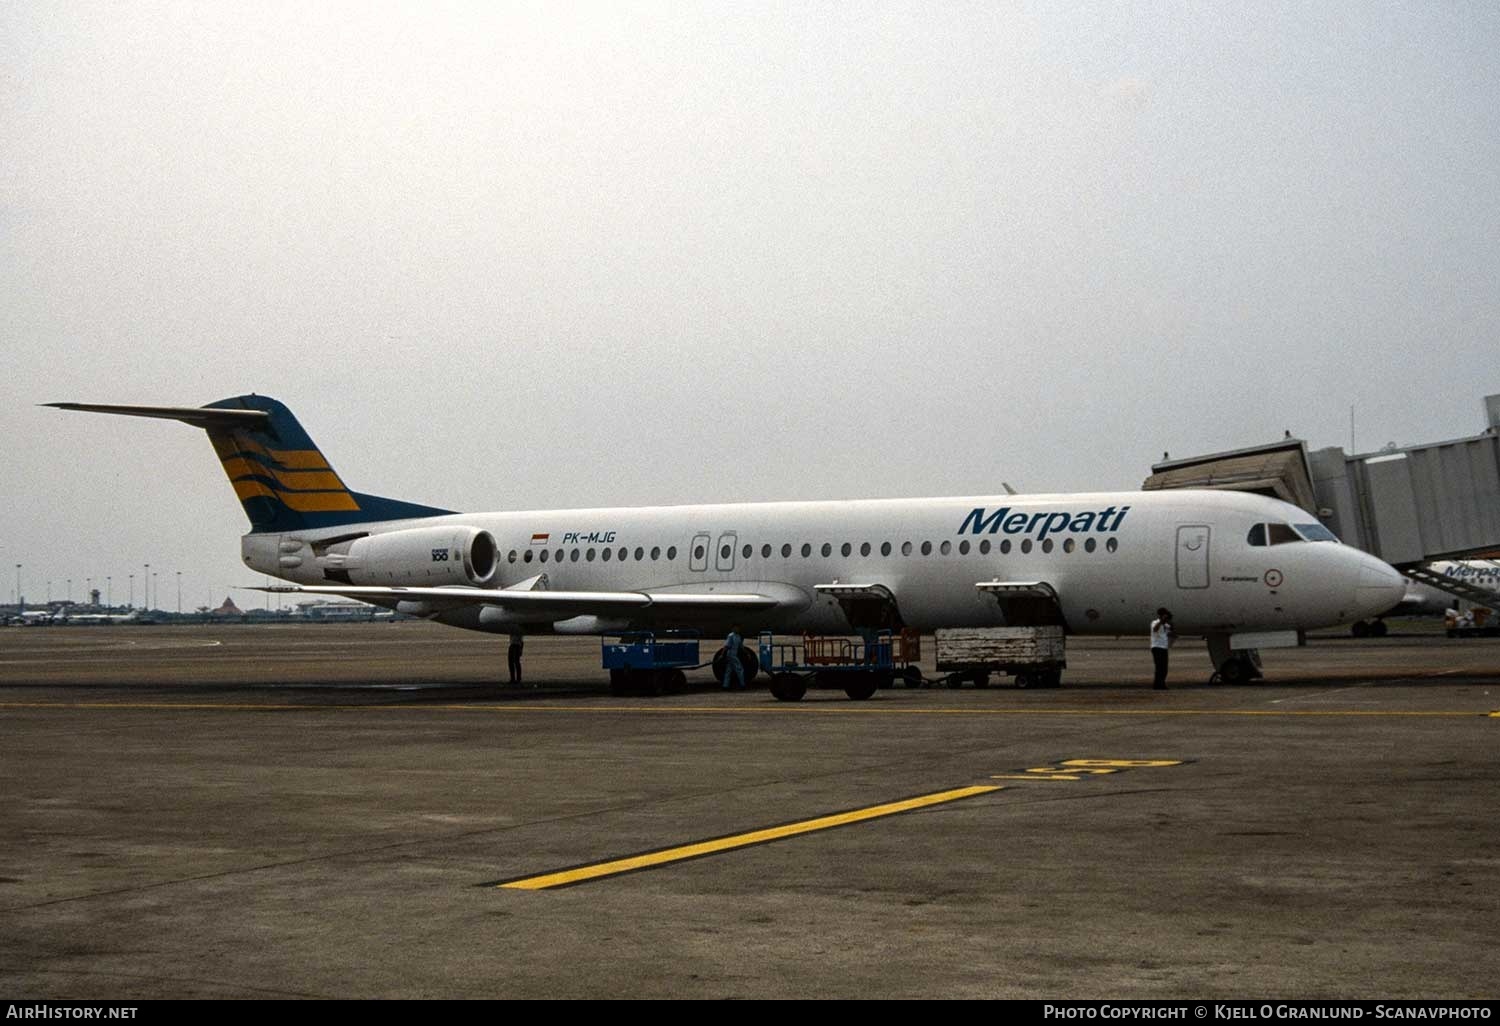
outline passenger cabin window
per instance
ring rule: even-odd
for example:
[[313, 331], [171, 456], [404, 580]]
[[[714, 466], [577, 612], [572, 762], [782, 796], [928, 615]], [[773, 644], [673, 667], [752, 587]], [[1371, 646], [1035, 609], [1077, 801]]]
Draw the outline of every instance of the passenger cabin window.
[[1314, 542], [1338, 542], [1336, 535], [1323, 525], [1318, 523], [1294, 524], [1295, 529], [1304, 539]]

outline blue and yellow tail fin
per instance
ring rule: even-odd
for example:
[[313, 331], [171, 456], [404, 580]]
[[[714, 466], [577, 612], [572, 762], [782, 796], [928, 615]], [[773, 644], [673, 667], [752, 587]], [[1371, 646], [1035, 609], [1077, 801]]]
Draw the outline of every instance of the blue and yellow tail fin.
[[178, 420], [205, 429], [255, 532], [283, 532], [447, 514], [451, 511], [351, 491], [285, 405], [268, 397], [251, 394], [222, 400], [203, 407], [156, 407], [61, 403], [45, 404], [64, 409]]

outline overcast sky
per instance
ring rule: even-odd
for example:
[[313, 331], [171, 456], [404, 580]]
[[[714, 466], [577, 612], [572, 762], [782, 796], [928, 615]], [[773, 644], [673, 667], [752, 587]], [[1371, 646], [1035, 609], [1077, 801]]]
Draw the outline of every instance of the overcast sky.
[[1077, 5], [999, 3], [285, 4], [11, 2], [0, 5], [0, 491], [1, 594], [13, 600], [18, 561], [29, 601], [111, 575], [116, 602], [149, 561], [169, 609], [180, 569], [189, 608], [256, 581], [237, 561], [245, 520], [203, 434], [186, 426], [37, 409], [54, 400], [197, 405], [252, 390], [286, 401], [352, 488], [464, 510], [996, 492], [1136, 488], [1155, 460], [1297, 436], [1332, 446], [1370, 448], [1475, 434], [1484, 427], [1481, 396], [1500, 391], [1500, 9], [1488, 2]]

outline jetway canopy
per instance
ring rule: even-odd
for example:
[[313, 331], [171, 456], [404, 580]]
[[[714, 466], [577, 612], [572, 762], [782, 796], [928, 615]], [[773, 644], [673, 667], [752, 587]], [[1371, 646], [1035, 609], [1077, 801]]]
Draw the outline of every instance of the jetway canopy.
[[1143, 490], [1190, 488], [1230, 489], [1262, 494], [1289, 502], [1314, 512], [1316, 502], [1306, 447], [1303, 441], [1289, 438], [1277, 443], [1215, 454], [1161, 462], [1152, 466], [1152, 473], [1143, 484]]
[[1445, 559], [1494, 558], [1500, 554], [1500, 395], [1485, 398], [1488, 430], [1474, 437], [1395, 448], [1350, 456], [1337, 446], [1308, 452], [1303, 441], [1289, 438], [1264, 446], [1155, 464], [1143, 488], [1230, 488], [1275, 496], [1313, 513], [1343, 540], [1402, 568]]

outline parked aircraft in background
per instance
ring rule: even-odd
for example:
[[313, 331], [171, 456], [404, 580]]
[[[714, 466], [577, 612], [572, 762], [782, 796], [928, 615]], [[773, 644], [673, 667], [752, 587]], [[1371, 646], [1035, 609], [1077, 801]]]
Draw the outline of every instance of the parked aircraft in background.
[[[1350, 627], [1354, 637], [1384, 637], [1388, 631], [1385, 619], [1391, 617], [1449, 617], [1449, 613], [1461, 618], [1464, 614], [1483, 623], [1496, 616], [1494, 608], [1468, 601], [1424, 582], [1408, 579], [1405, 594], [1395, 607], [1370, 620], [1359, 620]], [[1492, 560], [1466, 560], [1433, 563], [1430, 569], [1444, 576], [1500, 594], [1500, 562]]]
[[1401, 601], [1407, 581], [1386, 563], [1341, 543], [1304, 511], [1278, 500], [1238, 492], [1201, 490], [733, 504], [462, 513], [351, 491], [286, 407], [252, 393], [193, 408], [52, 403], [57, 408], [178, 420], [205, 430], [252, 525], [242, 540], [242, 561], [254, 571], [294, 582], [297, 591], [349, 596], [457, 627], [500, 633], [597, 634], [639, 628], [841, 633], [874, 629], [1062, 625], [1070, 634], [1143, 635], [1158, 606], [1171, 607], [1179, 634], [1204, 636], [1220, 676], [1230, 681], [1257, 675], [1250, 650], [1297, 643], [1300, 632], [1375, 616]]

